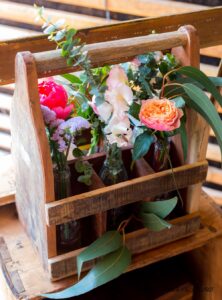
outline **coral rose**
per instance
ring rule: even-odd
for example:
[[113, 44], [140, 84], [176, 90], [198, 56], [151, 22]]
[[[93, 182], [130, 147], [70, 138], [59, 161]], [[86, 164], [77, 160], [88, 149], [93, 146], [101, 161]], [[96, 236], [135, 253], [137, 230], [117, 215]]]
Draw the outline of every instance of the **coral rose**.
[[56, 113], [56, 117], [60, 119], [67, 119], [69, 116], [73, 108], [73, 104], [67, 105], [68, 100], [68, 96], [66, 91], [62, 85], [58, 85], [51, 79], [47, 80], [45, 80], [38, 84], [39, 93], [40, 97], [40, 104], [47, 107]]
[[139, 115], [140, 121], [149, 128], [156, 130], [163, 131], [171, 131], [176, 129], [180, 127], [180, 119], [183, 115], [183, 111], [180, 109], [176, 107], [174, 102], [167, 99], [157, 99], [153, 98], [155, 99], [151, 99], [143, 101], [141, 109]]

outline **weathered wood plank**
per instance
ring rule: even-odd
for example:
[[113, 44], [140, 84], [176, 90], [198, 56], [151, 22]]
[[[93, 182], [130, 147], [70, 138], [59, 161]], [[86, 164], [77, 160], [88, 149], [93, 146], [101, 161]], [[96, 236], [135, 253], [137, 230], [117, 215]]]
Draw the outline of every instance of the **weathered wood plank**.
[[[16, 22], [20, 22], [24, 23], [41, 27], [41, 21], [36, 21], [35, 19], [37, 14], [37, 10], [31, 5], [22, 4], [16, 3], [9, 1], [1, 0], [0, 18], [11, 21]], [[45, 16], [52, 17], [52, 23], [60, 19], [65, 19], [67, 24], [78, 29], [80, 28], [84, 28], [92, 26], [104, 25], [108, 23], [113, 23], [113, 21], [108, 21], [102, 18], [90, 16], [83, 15], [59, 10], [51, 9], [46, 9]]]
[[[77, 219], [103, 211], [137, 201], [143, 200], [148, 196], [154, 196], [159, 194], [161, 186], [161, 193], [175, 190], [175, 185], [171, 170], [167, 170], [162, 172], [144, 176], [144, 177], [137, 178], [121, 183], [93, 191], [74, 196], [54, 202], [46, 204], [46, 209], [47, 225], [56, 225], [67, 222], [72, 219]], [[175, 177], [177, 181], [177, 187], [180, 189], [192, 184], [198, 183], [205, 180], [207, 169], [207, 162], [198, 162], [191, 165], [187, 165], [176, 168], [174, 170]]]
[[[83, 51], [87, 51], [90, 60], [93, 67], [103, 66], [104, 65], [118, 63], [130, 60], [136, 55], [143, 54], [150, 51], [163, 50], [175, 47], [181, 46], [185, 46], [187, 42], [187, 36], [185, 32], [172, 32], [170, 33], [155, 34], [144, 36], [136, 37], [128, 39], [124, 39], [120, 40], [87, 45], [83, 49]], [[68, 67], [65, 59], [61, 55], [61, 50], [55, 50], [53, 51], [49, 51], [33, 54], [35, 60], [38, 77], [45, 77], [63, 73], [71, 72], [75, 71], [80, 70], [80, 67]]]
[[42, 34], [40, 32], [36, 32], [33, 30], [31, 30], [20, 28], [4, 25], [0, 25], [0, 42], [6, 40], [12, 39], [25, 37], [28, 36], [33, 36]]
[[[126, 235], [126, 244], [131, 253], [135, 255], [161, 246], [191, 235], [195, 233], [199, 230], [200, 226], [200, 216], [197, 214], [191, 214], [189, 215], [172, 220], [169, 222], [173, 225], [170, 230], [167, 229], [157, 232], [150, 231], [146, 228], [130, 233]], [[61, 279], [70, 275], [76, 274], [77, 270], [76, 261], [76, 256], [84, 249], [80, 249], [49, 259], [49, 268], [51, 276], [51, 280], [55, 281]], [[91, 261], [84, 265], [84, 271], [89, 270], [93, 266], [95, 262]]]
[[[222, 34], [220, 29], [222, 26], [222, 17], [221, 19], [222, 8], [214, 8], [212, 9], [204, 10], [196, 12], [173, 15], [156, 18], [149, 18], [133, 21], [129, 21], [107, 26], [93, 28], [81, 30], [79, 31], [79, 35], [84, 42], [91, 43], [100, 42], [145, 35], [149, 34], [155, 29], [157, 33], [177, 30], [182, 25], [190, 24], [196, 27], [200, 40], [200, 47], [202, 48], [219, 45], [222, 43]], [[15, 81], [14, 80], [14, 59], [17, 52], [23, 51], [40, 52], [55, 49], [55, 45], [47, 40], [47, 36], [40, 36], [36, 37], [33, 37], [0, 43], [0, 55], [1, 59], [0, 64], [0, 83], [1, 85]]]
[[0, 184], [0, 206], [14, 201], [15, 193], [15, 185], [14, 168], [10, 154], [6, 156], [0, 158], [0, 179], [1, 177]]
[[[105, 10], [106, 9], [110, 11], [118, 12], [122, 13], [147, 17], [158, 16], [167, 14], [172, 13], [181, 13], [204, 9], [205, 7], [201, 5], [185, 3], [179, 2], [159, 0], [158, 1], [154, 0], [124, 0], [118, 1], [114, 0], [110, 0], [106, 3], [102, 0], [93, 0], [95, 1], [87, 0], [60, 0], [60, 3], [74, 5], [80, 5], [80, 6], [93, 8]], [[51, 2], [55, 2], [59, 0], [51, 0]]]

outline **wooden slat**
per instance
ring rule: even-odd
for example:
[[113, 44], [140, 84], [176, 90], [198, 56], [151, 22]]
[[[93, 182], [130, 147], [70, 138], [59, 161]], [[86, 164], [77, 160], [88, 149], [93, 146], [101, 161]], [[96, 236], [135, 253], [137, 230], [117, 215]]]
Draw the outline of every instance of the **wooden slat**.
[[9, 114], [11, 105], [11, 100], [12, 96], [11, 95], [3, 94], [5, 93], [0, 93], [0, 112], [2, 113]]
[[[9, 134], [10, 132], [10, 126], [11, 128], [10, 120], [9, 116], [5, 114], [1, 113], [0, 114], [0, 132], [4, 132]], [[1, 112], [1, 108], [0, 106], [0, 110]], [[1, 140], [0, 143], [1, 145]]]
[[0, 160], [0, 179], [1, 177], [0, 184], [0, 206], [3, 205], [13, 202], [14, 202], [15, 196], [15, 185], [14, 170], [12, 162], [11, 155], [6, 155], [8, 156], [1, 157]]
[[[106, 4], [104, 0], [93, 0], [95, 1], [87, 0], [60, 0], [59, 2], [61, 3], [65, 4], [76, 5], [104, 10], [105, 9], [112, 11], [117, 12], [134, 15], [151, 17], [163, 15], [171, 13], [181, 13], [204, 9], [205, 7], [201, 5], [192, 4], [163, 0], [123, 0], [119, 1], [113, 0], [108, 0]], [[59, 0], [50, 0], [50, 2], [57, 2]]]
[[[0, 223], [1, 233], [6, 243], [12, 259], [15, 263], [15, 270], [19, 269], [19, 275], [22, 282], [25, 287], [25, 292], [20, 294], [20, 299], [39, 300], [38, 294], [54, 292], [65, 288], [73, 284], [78, 279], [74, 276], [55, 282], [51, 282], [47, 274], [43, 269], [39, 258], [36, 252], [20, 224], [15, 215], [15, 210], [11, 207], [2, 207], [0, 210]], [[181, 240], [138, 255], [133, 258], [133, 263], [129, 269], [130, 270], [145, 266], [153, 263], [200, 247], [214, 238], [222, 234], [222, 228], [221, 213], [212, 205], [212, 201], [206, 195], [202, 195], [200, 210], [203, 225], [196, 235]]]
[[10, 152], [11, 146], [11, 137], [10, 135], [6, 133], [0, 132], [0, 149], [3, 150]]
[[[24, 4], [14, 3], [10, 1], [1, 0], [0, 18], [11, 21], [16, 22], [20, 22], [32, 25], [39, 26], [41, 25], [41, 21], [36, 21], [35, 19], [37, 14], [37, 10], [33, 6]], [[84, 28], [92, 26], [103, 25], [108, 23], [112, 23], [112, 21], [108, 21], [102, 18], [83, 15], [52, 9], [46, 9], [46, 16], [52, 17], [52, 23], [60, 19], [65, 19], [67, 24], [78, 29], [80, 28]]]
[[208, 144], [207, 154], [206, 158], [209, 160], [211, 160], [217, 162], [221, 162], [221, 154], [219, 146], [215, 144]]
[[186, 283], [176, 288], [175, 290], [171, 291], [164, 295], [157, 298], [156, 300], [192, 300], [193, 298], [193, 287], [191, 283]]
[[0, 42], [6, 40], [14, 39], [16, 38], [20, 38], [28, 36], [33, 36], [42, 34], [40, 32], [36, 32], [33, 30], [24, 29], [11, 26], [4, 25], [0, 25]]
[[189, 4], [180, 2], [161, 0], [155, 1], [157, 0], [123, 0], [119, 1], [113, 0], [108, 0], [108, 3], [107, 8], [111, 11], [112, 11], [131, 14], [141, 16], [147, 16], [154, 17], [168, 14], [181, 13], [190, 12], [200, 10], [205, 8], [205, 7], [201, 5]]
[[[133, 21], [129, 21], [103, 27], [89, 28], [91, 29], [80, 30], [79, 35], [82, 39], [84, 41], [88, 43], [102, 42], [104, 41], [145, 35], [150, 33], [155, 29], [157, 33], [166, 32], [177, 30], [182, 25], [190, 24], [195, 26], [197, 28], [200, 39], [200, 47], [202, 48], [219, 45], [222, 43], [222, 33], [220, 29], [222, 26], [222, 20], [221, 16], [222, 12], [222, 8], [214, 8], [212, 9], [199, 11], [197, 12], [180, 14], [155, 18], [150, 18]], [[37, 52], [50, 50], [56, 47], [54, 44], [48, 41], [47, 36], [40, 36], [36, 37], [33, 37], [0, 43], [0, 55], [1, 59], [0, 64], [0, 83], [1, 85], [15, 81], [14, 80], [14, 62], [15, 54], [20, 51], [26, 51]]]
[[[186, 237], [190, 236], [198, 231], [200, 227], [200, 218], [199, 214], [192, 214], [175, 219], [169, 222], [173, 225], [171, 229], [166, 229], [162, 231], [157, 232], [151, 231], [145, 228], [128, 234], [126, 234], [126, 244], [131, 253], [135, 255], [161, 246], [172, 242], [180, 239]], [[49, 259], [49, 267], [52, 281], [55, 281], [77, 273], [76, 260], [76, 256], [84, 249], [80, 249]], [[84, 270], [87, 270], [91, 269], [95, 262], [92, 261], [84, 265]]]
[[[90, 192], [85, 193], [51, 203], [46, 204], [46, 210], [47, 224], [52, 225], [64, 223], [72, 219], [77, 219], [116, 207], [120, 206], [140, 200], [144, 200], [149, 195], [150, 197], [158, 195], [161, 186], [161, 193], [175, 190], [175, 184], [173, 179], [171, 170], [167, 170], [162, 172], [149, 175], [100, 189]], [[177, 181], [177, 188], [183, 188], [193, 184], [198, 183], [204, 180], [207, 172], [207, 162], [198, 162], [191, 165], [187, 165], [176, 168], [174, 170], [175, 177]]]
[[222, 169], [217, 168], [209, 166], [207, 175], [207, 179], [205, 179], [209, 182], [211, 182], [222, 186]]
[[[93, 67], [103, 66], [104, 65], [123, 62], [132, 59], [132, 57], [136, 55], [143, 54], [150, 51], [163, 50], [175, 47], [181, 46], [185, 46], [187, 42], [187, 34], [184, 32], [178, 32], [155, 34], [144, 36], [136, 37], [129, 39], [123, 39], [115, 41], [105, 42], [97, 44], [86, 45], [83, 49], [83, 51], [87, 51], [90, 60]], [[55, 50], [51, 51], [37, 53], [33, 55], [36, 63], [38, 77], [45, 77], [73, 71], [80, 70], [80, 67], [68, 67], [65, 59], [61, 55], [61, 50]]]
[[214, 200], [218, 205], [222, 206], [222, 191], [220, 191], [207, 187], [203, 187], [203, 189], [213, 200], [214, 198]]

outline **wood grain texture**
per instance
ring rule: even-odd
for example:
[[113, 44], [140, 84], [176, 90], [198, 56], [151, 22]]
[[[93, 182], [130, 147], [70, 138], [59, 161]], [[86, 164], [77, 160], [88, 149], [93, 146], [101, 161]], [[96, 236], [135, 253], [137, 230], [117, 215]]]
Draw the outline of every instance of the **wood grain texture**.
[[[36, 22], [35, 18], [37, 14], [37, 10], [31, 5], [22, 4], [16, 3], [9, 1], [1, 0], [0, 18], [13, 21], [20, 22], [41, 27], [42, 23], [40, 20]], [[90, 16], [88, 16], [81, 14], [76, 14], [76, 13], [59, 10], [51, 9], [47, 8], [45, 11], [45, 16], [48, 18], [50, 15], [52, 23], [60, 19], [65, 19], [67, 25], [71, 25], [69, 26], [74, 27], [77, 29], [84, 28], [92, 26], [104, 25], [108, 23], [113, 23], [113, 21], [108, 21], [102, 18]]]
[[[171, 229], [167, 229], [157, 232], [150, 231], [146, 228], [127, 234], [126, 235], [126, 243], [127, 247], [133, 255], [139, 254], [144, 252], [150, 250], [186, 237], [190, 236], [198, 231], [200, 227], [200, 216], [197, 214], [191, 214], [189, 215], [172, 220], [169, 222], [173, 225]], [[50, 259], [49, 262], [49, 267], [51, 278], [51, 280], [55, 281], [77, 273], [76, 258], [83, 249], [79, 249]], [[84, 271], [88, 270], [92, 268], [95, 262], [91, 261], [84, 265]]]
[[[28, 234], [37, 248], [45, 266], [47, 266], [47, 258], [56, 254], [55, 231], [54, 227], [48, 228], [44, 221], [45, 214], [44, 209], [45, 202], [51, 201], [55, 200], [54, 193], [52, 166], [48, 143], [39, 102], [39, 97], [37, 85], [37, 77], [34, 61], [32, 57], [29, 53], [17, 54], [16, 63], [16, 87], [14, 96], [12, 102], [11, 118], [12, 124], [12, 153], [14, 161], [16, 186], [16, 203], [20, 219]], [[47, 246], [47, 235], [51, 242]]]
[[[222, 43], [222, 34], [220, 29], [222, 26], [222, 17], [221, 19], [222, 8], [213, 8], [196, 12], [179, 14], [153, 18], [148, 18], [132, 21], [121, 22], [117, 24], [100, 27], [90, 28], [79, 31], [79, 35], [83, 41], [87, 43], [87, 44], [114, 40], [139, 36], [143, 36], [149, 34], [154, 30], [158, 33], [164, 32], [168, 32], [176, 30], [182, 25], [191, 24], [196, 28], [200, 39], [200, 47], [202, 48], [219, 45]], [[14, 81], [14, 60], [17, 52], [26, 51], [37, 52], [55, 49], [55, 45], [47, 40], [47, 35], [25, 38], [1, 42], [0, 45], [0, 55], [1, 59], [0, 64], [0, 86]]]
[[[73, 282], [78, 279], [74, 276], [55, 282], [51, 282], [46, 272], [43, 268], [40, 260], [37, 254], [34, 250], [29, 239], [15, 216], [15, 211], [12, 206], [0, 208], [0, 223], [1, 233], [8, 247], [12, 260], [16, 263], [22, 282], [26, 289], [24, 293], [20, 294], [20, 299], [38, 300], [42, 297], [38, 297], [38, 294], [54, 292], [61, 290], [73, 284]], [[136, 269], [167, 258], [183, 253], [187, 252], [200, 247], [218, 237], [222, 234], [222, 225], [221, 212], [213, 206], [213, 201], [206, 194], [202, 194], [201, 199], [200, 211], [202, 227], [195, 235], [180, 240], [137, 255], [133, 259], [133, 263], [128, 270]], [[14, 300], [10, 294], [5, 300]], [[208, 275], [207, 273], [203, 272], [201, 276]], [[196, 278], [200, 278], [200, 273], [198, 273]], [[7, 284], [4, 280], [4, 286], [7, 287]], [[217, 264], [215, 268], [212, 272], [216, 271]]]
[[[188, 108], [186, 112], [187, 116], [186, 128], [188, 144], [188, 151], [187, 156], [186, 163], [191, 163], [205, 159], [207, 149], [209, 133], [209, 127], [206, 121], [194, 110]], [[194, 67], [199, 68], [200, 64], [199, 51], [199, 38], [197, 34], [197, 30], [191, 26], [185, 26], [178, 29], [187, 33], [188, 42], [185, 47], [173, 49], [173, 53], [178, 57], [183, 66], [189, 65]], [[199, 203], [201, 187], [201, 184], [197, 184], [188, 187], [186, 191], [186, 200], [185, 205], [186, 211], [190, 213], [193, 212], [198, 211], [199, 207]], [[181, 163], [183, 160], [183, 153], [181, 144], [176, 136], [177, 153], [179, 154]]]
[[[81, 2], [78, 0], [61, 0], [58, 2], [65, 4], [76, 5], [104, 10], [107, 9], [107, 10], [117, 12], [134, 15], [151, 17], [153, 16], [177, 13], [188, 12], [204, 9], [205, 7], [201, 5], [191, 4], [171, 1], [161, 0], [155, 1], [157, 0], [120, 0], [122, 1], [110, 0], [106, 1], [100, 0], [93, 1], [89, 0], [81, 0]], [[59, 0], [49, 0], [52, 2], [55, 2]]]
[[[104, 211], [112, 208], [119, 207], [126, 204], [144, 200], [148, 196], [157, 196], [160, 192], [163, 193], [175, 190], [175, 185], [171, 170], [167, 170], [161, 172], [126, 181], [121, 183], [99, 189], [94, 191], [81, 194], [57, 201], [46, 204], [46, 221], [48, 225], [56, 225], [70, 221], [72, 219], [77, 219]], [[178, 188], [184, 188], [192, 184], [204, 181], [205, 180], [207, 169], [207, 161], [199, 162], [190, 165], [185, 165], [180, 167], [174, 168], [174, 173]]]
[[0, 179], [1, 177], [0, 184], [0, 206], [14, 201], [15, 197], [15, 182], [14, 169], [14, 165], [11, 158], [11, 155], [9, 155], [2, 157], [0, 160]]
[[[128, 39], [124, 39], [113, 41], [93, 44], [87, 45], [83, 48], [83, 51], [87, 51], [92, 67], [97, 67], [109, 64], [119, 63], [131, 60], [134, 56], [148, 52], [152, 51], [169, 49], [173, 47], [181, 46], [185, 46], [187, 42], [187, 37], [186, 33], [182, 32], [170, 32], [172, 33], [153, 34], [145, 36], [136, 37]], [[61, 50], [55, 50], [53, 51], [41, 52], [34, 54], [34, 58], [36, 62], [38, 77], [45, 77], [63, 73], [67, 73], [79, 70], [81, 69], [78, 67], [68, 67], [65, 59], [61, 55]]]

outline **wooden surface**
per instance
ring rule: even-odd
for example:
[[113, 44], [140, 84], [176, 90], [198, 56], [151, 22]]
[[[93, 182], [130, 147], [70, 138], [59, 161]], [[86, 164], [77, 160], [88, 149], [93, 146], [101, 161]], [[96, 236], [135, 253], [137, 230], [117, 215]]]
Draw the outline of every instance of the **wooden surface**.
[[[37, 75], [35, 71], [33, 57], [28, 54], [17, 55], [16, 68], [16, 87], [14, 96], [12, 102], [11, 116], [12, 126], [12, 151], [15, 169], [16, 191], [16, 203], [20, 219], [27, 231], [30, 237], [37, 248], [45, 266], [47, 266], [47, 258], [56, 254], [56, 235], [54, 226], [50, 228], [46, 227], [44, 220], [45, 216], [44, 209], [45, 202], [55, 200], [54, 192], [52, 163], [50, 155], [48, 141], [46, 136], [44, 124], [39, 102], [39, 96], [37, 82]], [[50, 243], [46, 243], [48, 235]]]
[[[173, 225], [171, 229], [166, 229], [162, 231], [156, 232], [149, 231], [148, 229], [142, 229], [126, 234], [126, 245], [133, 255], [137, 254], [144, 253], [145, 251], [153, 249], [173, 242], [192, 235], [198, 231], [200, 227], [200, 217], [198, 213], [177, 218], [170, 221], [169, 222]], [[55, 281], [77, 273], [76, 262], [76, 256], [84, 249], [77, 249], [79, 250], [72, 251], [49, 259], [49, 263], [50, 277], [52, 281]], [[90, 270], [94, 264], [94, 261], [84, 264], [84, 270]]]
[[[201, 5], [182, 3], [184, 2], [179, 2], [163, 0], [120, 0], [122, 1], [110, 0], [106, 1], [100, 0], [93, 0], [95, 1], [87, 0], [60, 0], [59, 2], [63, 4], [76, 5], [85, 7], [89, 8], [93, 8], [112, 11], [127, 14], [150, 17], [159, 15], [163, 15], [171, 13], [178, 13], [187, 12], [204, 9], [205, 7]], [[59, 0], [51, 0], [51, 2], [56, 2]]]
[[[161, 193], [175, 190], [175, 183], [172, 174], [172, 170], [168, 170], [134, 179], [107, 187], [89, 192], [84, 193], [61, 200], [49, 203], [46, 204], [46, 216], [48, 225], [57, 225], [68, 221], [72, 219], [77, 219], [98, 213], [100, 211], [105, 211], [111, 208], [117, 207], [140, 200], [144, 200], [147, 196], [157, 196], [160, 192], [160, 186], [161, 188]], [[191, 165], [185, 165], [180, 167], [174, 168], [174, 174], [177, 181], [177, 185], [178, 189], [184, 188], [189, 185], [203, 181], [205, 178], [207, 170], [207, 162], [198, 162]]]
[[[88, 43], [102, 42], [104, 41], [141, 36], [149, 34], [155, 29], [157, 33], [177, 30], [182, 25], [190, 24], [195, 26], [197, 28], [200, 39], [200, 47], [202, 48], [219, 45], [222, 43], [222, 34], [220, 29], [222, 26], [222, 17], [221, 19], [222, 8], [215, 8], [191, 13], [187, 13], [160, 17], [143, 19], [135, 21], [129, 21], [103, 27], [99, 27], [81, 30], [80, 29], [79, 36]], [[5, 41], [4, 43], [0, 43], [0, 55], [1, 59], [0, 64], [0, 84], [6, 84], [14, 81], [14, 58], [16, 53], [20, 51], [27, 51], [35, 52], [51, 50], [55, 48], [54, 44], [47, 40], [47, 36], [37, 36], [39, 37], [34, 37], [19, 39], [11, 41]]]
[[[43, 269], [39, 257], [32, 247], [30, 242], [21, 226], [16, 216], [12, 205], [0, 208], [0, 220], [1, 234], [5, 241], [13, 263], [7, 262], [6, 266], [8, 270], [18, 271], [19, 277], [25, 288], [24, 292], [19, 295], [25, 299], [25, 295], [29, 300], [40, 299], [36, 296], [44, 292], [51, 292], [59, 290], [71, 285], [76, 278], [72, 277], [53, 283], [51, 283], [47, 274]], [[198, 233], [193, 236], [160, 247], [138, 255], [133, 258], [133, 263], [128, 270], [131, 270], [142, 267], [167, 258], [198, 248], [211, 241], [218, 236], [222, 234], [222, 226], [221, 213], [210, 198], [203, 194], [202, 193], [200, 212], [202, 220], [202, 226]], [[15, 286], [15, 290], [20, 288], [14, 281]], [[202, 264], [207, 264], [206, 260]], [[215, 266], [214, 272], [216, 272], [216, 264]], [[197, 298], [198, 300], [202, 300], [201, 298]], [[218, 300], [216, 297], [214, 300]]]
[[[87, 51], [92, 67], [95, 67], [128, 61], [132, 59], [137, 55], [143, 54], [147, 52], [160, 50], [164, 50], [179, 46], [185, 46], [187, 42], [187, 36], [185, 32], [181, 31], [182, 32], [173, 32], [169, 33], [155, 34], [144, 36], [136, 37], [128, 39], [124, 39], [113, 41], [93, 44], [87, 45], [83, 48], [83, 51]], [[65, 59], [61, 55], [61, 50], [55, 50], [53, 51], [41, 52], [34, 54], [34, 59], [35, 59], [38, 77], [45, 77], [59, 74], [63, 73], [67, 73], [75, 71], [82, 69], [78, 67], [68, 67]], [[199, 56], [199, 50], [198, 53]]]
[[[37, 11], [32, 5], [28, 5], [24, 4], [14, 3], [10, 1], [1, 0], [0, 18], [8, 20], [15, 22], [19, 22], [41, 27], [42, 23], [40, 20], [36, 22]], [[80, 28], [84, 28], [93, 26], [104, 25], [107, 23], [113, 23], [113, 21], [109, 21], [109, 22], [102, 18], [97, 17], [89, 16], [73, 13], [60, 10], [51, 9], [47, 8], [44, 14], [48, 17], [52, 17], [52, 23], [60, 19], [65, 19], [67, 24], [78, 29]]]

